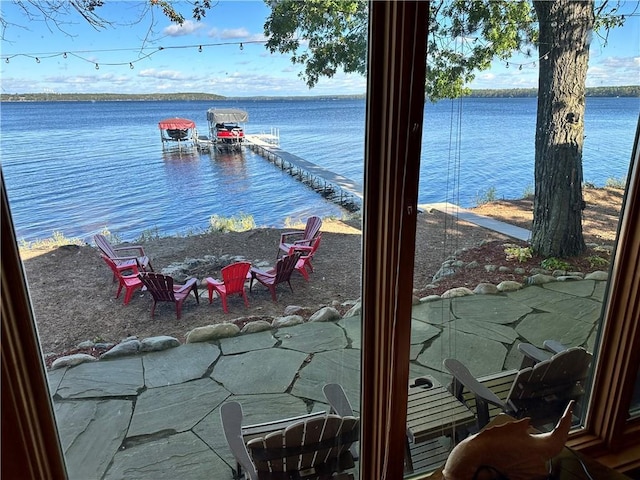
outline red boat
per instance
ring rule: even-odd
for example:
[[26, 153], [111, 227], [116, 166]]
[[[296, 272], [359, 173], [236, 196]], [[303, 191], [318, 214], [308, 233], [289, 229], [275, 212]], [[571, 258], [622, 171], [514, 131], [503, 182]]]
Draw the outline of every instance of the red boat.
[[164, 145], [165, 142], [193, 142], [195, 138], [195, 122], [187, 119], [179, 118], [169, 118], [159, 122], [159, 127], [161, 134], [161, 139]]
[[238, 109], [218, 109], [212, 108], [207, 111], [207, 117], [211, 139], [215, 143], [217, 150], [239, 150], [244, 142], [245, 133], [242, 124], [248, 121], [248, 112]]

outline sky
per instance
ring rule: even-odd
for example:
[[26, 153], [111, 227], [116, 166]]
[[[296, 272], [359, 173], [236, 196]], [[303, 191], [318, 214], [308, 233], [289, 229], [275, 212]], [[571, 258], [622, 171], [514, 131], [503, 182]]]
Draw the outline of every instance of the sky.
[[[97, 31], [73, 11], [58, 18], [58, 24], [36, 18], [28, 19], [13, 0], [0, 0], [0, 11], [6, 26], [0, 46], [0, 85], [2, 93], [154, 93], [197, 92], [239, 97], [258, 96], [364, 94], [367, 81], [362, 75], [339, 73], [331, 79], [323, 79], [311, 90], [299, 76], [302, 66], [292, 64], [287, 55], [269, 53], [264, 44], [264, 23], [271, 10], [263, 1], [218, 1], [201, 22], [187, 20], [181, 28], [173, 24], [157, 9], [149, 9], [150, 2], [108, 0], [100, 10], [102, 16], [114, 22], [113, 26]], [[628, 18], [624, 27], [611, 31], [606, 46], [601, 38], [594, 34], [591, 46], [587, 86], [640, 85], [640, 9], [638, 15]], [[470, 88], [537, 88], [537, 65], [532, 58], [515, 57], [506, 62], [494, 62], [490, 70], [478, 73]], [[626, 9], [631, 10], [639, 2], [626, 2]], [[189, 17], [186, 7], [185, 18]]]

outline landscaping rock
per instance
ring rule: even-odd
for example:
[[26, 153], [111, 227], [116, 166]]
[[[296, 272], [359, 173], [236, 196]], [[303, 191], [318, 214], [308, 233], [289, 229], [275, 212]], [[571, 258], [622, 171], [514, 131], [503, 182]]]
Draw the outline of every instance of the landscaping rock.
[[353, 306], [353, 307], [348, 310], [344, 315], [344, 318], [358, 316], [361, 314], [361, 302], [359, 299]]
[[534, 275], [527, 278], [526, 283], [529, 285], [539, 285], [557, 281], [556, 277], [549, 275], [539, 273]]
[[289, 316], [278, 317], [273, 320], [271, 325], [275, 328], [288, 327], [304, 323], [304, 319], [299, 315], [287, 315]]
[[294, 305], [290, 305], [285, 308], [284, 312], [284, 316], [294, 315], [298, 315], [305, 310], [303, 307]]
[[169, 336], [158, 336], [154, 337], [151, 337], [144, 339], [140, 342], [140, 352], [160, 351], [179, 346], [180, 342], [176, 338]]
[[523, 285], [521, 283], [514, 281], [502, 281], [504, 282], [500, 282], [497, 286], [497, 289], [501, 292], [508, 292], [515, 291], [519, 290], [523, 288]]
[[450, 298], [461, 297], [465, 296], [474, 295], [474, 292], [469, 289], [470, 288], [462, 287], [459, 287], [448, 290], [442, 294], [441, 298], [445, 299]]
[[325, 322], [339, 320], [341, 317], [340, 313], [333, 307], [324, 307], [313, 314], [309, 319], [310, 322]]
[[186, 338], [186, 343], [204, 342], [234, 336], [241, 332], [237, 325], [229, 323], [221, 323], [223, 324], [210, 325], [202, 327], [198, 327], [188, 332]]
[[87, 362], [93, 362], [99, 360], [95, 357], [87, 354], [75, 354], [61, 357], [55, 360], [52, 364], [51, 368], [54, 369], [65, 367], [72, 367], [79, 364]]
[[272, 327], [271, 323], [264, 320], [258, 320], [260, 321], [255, 321], [247, 323], [241, 330], [241, 333], [255, 333], [263, 331], [270, 330]]
[[608, 280], [609, 276], [607, 272], [601, 271], [598, 271], [587, 274], [585, 277], [584, 276], [585, 280], [591, 280], [604, 281]]
[[474, 294], [495, 294], [499, 293], [499, 292], [498, 288], [494, 285], [489, 283], [481, 283], [477, 285], [473, 291]]
[[100, 356], [101, 359], [117, 358], [119, 357], [137, 354], [140, 349], [140, 341], [134, 338], [132, 339], [127, 339], [120, 343], [101, 355]]

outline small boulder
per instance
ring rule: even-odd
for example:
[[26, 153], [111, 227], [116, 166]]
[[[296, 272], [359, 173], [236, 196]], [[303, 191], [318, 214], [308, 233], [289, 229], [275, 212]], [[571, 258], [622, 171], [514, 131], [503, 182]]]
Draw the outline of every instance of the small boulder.
[[312, 315], [309, 319], [310, 322], [325, 322], [338, 320], [342, 318], [339, 312], [335, 308], [331, 307], [323, 307]]
[[607, 281], [609, 276], [607, 272], [603, 271], [596, 271], [586, 275], [584, 278], [587, 280], [606, 281], [606, 279]]
[[515, 291], [519, 290], [523, 288], [523, 286], [520, 282], [512, 281], [502, 281], [504, 282], [500, 282], [497, 286], [498, 291], [503, 292], [508, 292]]
[[534, 275], [527, 278], [526, 283], [529, 285], [539, 285], [557, 281], [557, 279], [551, 275], [548, 275], [539, 273]]
[[94, 362], [98, 360], [96, 357], [86, 354], [78, 353], [80, 354], [76, 354], [60, 357], [53, 362], [51, 368], [56, 369], [64, 367], [71, 367], [87, 362]]
[[305, 310], [303, 307], [294, 305], [290, 305], [285, 308], [284, 312], [284, 316], [294, 315], [298, 315], [299, 314]]
[[473, 291], [466, 287], [458, 287], [445, 291], [441, 296], [441, 298], [445, 299], [446, 298], [453, 298], [474, 295]]
[[420, 303], [427, 303], [439, 300], [441, 300], [441, 297], [438, 295], [429, 295], [425, 297], [423, 297], [420, 299]]
[[277, 317], [272, 321], [271, 326], [275, 328], [286, 327], [292, 326], [304, 323], [304, 319], [299, 315], [287, 315], [289, 316]]
[[268, 321], [262, 320], [250, 322], [245, 324], [243, 328], [241, 329], [241, 333], [255, 333], [263, 331], [269, 330], [273, 327]]
[[361, 301], [359, 300], [344, 314], [344, 318], [351, 317], [359, 316], [361, 313]]
[[180, 342], [176, 338], [169, 336], [157, 336], [143, 339], [140, 344], [140, 352], [160, 351], [179, 346]]
[[131, 340], [126, 340], [116, 345], [112, 348], [99, 356], [103, 359], [115, 358], [137, 354], [140, 348], [140, 342], [136, 339], [129, 339]]
[[499, 292], [498, 288], [494, 285], [489, 283], [481, 283], [477, 285], [473, 291], [474, 294], [484, 294], [482, 295], [498, 294]]
[[186, 339], [186, 343], [191, 343], [204, 342], [223, 338], [232, 337], [239, 334], [240, 330], [237, 325], [229, 323], [223, 323], [221, 324], [209, 325], [201, 327], [197, 327], [187, 333]]

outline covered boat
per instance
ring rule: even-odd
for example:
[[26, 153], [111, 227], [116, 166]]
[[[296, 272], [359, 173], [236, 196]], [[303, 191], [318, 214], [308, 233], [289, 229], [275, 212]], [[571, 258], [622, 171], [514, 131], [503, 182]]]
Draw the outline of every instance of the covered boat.
[[182, 118], [169, 118], [159, 122], [159, 127], [161, 134], [161, 138], [164, 147], [165, 142], [189, 142], [193, 143], [195, 136], [195, 122]]
[[244, 131], [243, 124], [248, 121], [248, 112], [238, 109], [220, 109], [212, 108], [207, 111], [207, 117], [211, 139], [215, 143], [217, 150], [239, 150], [244, 140]]

